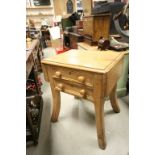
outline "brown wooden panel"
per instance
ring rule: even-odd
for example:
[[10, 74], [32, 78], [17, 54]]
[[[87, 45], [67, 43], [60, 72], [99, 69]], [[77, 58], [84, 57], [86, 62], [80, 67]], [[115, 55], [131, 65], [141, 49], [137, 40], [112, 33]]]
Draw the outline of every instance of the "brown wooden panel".
[[88, 35], [92, 37], [93, 35], [93, 17], [91, 16], [87, 17], [84, 17], [83, 20], [83, 31], [85, 35]]
[[110, 38], [109, 37], [110, 23], [110, 14], [103, 14], [99, 15], [85, 16], [83, 19], [83, 34], [87, 36], [87, 35], [92, 37], [92, 39], [94, 42], [98, 42], [98, 41], [101, 36], [105, 38], [106, 39]]
[[109, 35], [110, 23], [110, 18], [108, 14], [107, 16], [103, 16], [95, 17], [94, 26], [94, 32], [93, 39], [94, 41], [98, 41], [101, 36], [105, 38], [105, 39], [109, 39]]
[[107, 76], [107, 82], [106, 95], [108, 96], [114, 87], [117, 83], [117, 82], [121, 75], [123, 67], [123, 57], [112, 69], [108, 72], [106, 76]]

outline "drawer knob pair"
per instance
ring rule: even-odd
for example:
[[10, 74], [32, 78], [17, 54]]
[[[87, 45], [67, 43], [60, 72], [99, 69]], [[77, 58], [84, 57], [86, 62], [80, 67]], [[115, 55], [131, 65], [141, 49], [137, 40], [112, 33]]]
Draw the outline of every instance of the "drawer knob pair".
[[81, 96], [82, 94], [82, 97], [86, 95], [86, 91], [83, 89], [81, 90], [80, 91]]
[[55, 74], [56, 77], [60, 78], [62, 74], [61, 73], [60, 71], [56, 71]]
[[55, 88], [56, 90], [61, 91], [64, 89], [64, 85], [60, 83], [61, 84], [58, 84]]
[[85, 77], [83, 76], [79, 76], [78, 79], [78, 81], [84, 83], [85, 81]]

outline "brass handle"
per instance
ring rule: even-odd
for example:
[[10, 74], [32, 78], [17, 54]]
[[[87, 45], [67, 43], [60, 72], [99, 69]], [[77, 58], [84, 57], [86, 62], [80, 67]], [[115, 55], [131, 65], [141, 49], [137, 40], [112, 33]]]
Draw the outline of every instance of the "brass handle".
[[60, 83], [61, 84], [59, 84], [54, 88], [59, 91], [63, 91], [64, 87], [64, 85]]
[[86, 92], [83, 88], [81, 91], [80, 89], [80, 93], [82, 96], [83, 98], [86, 94]]
[[85, 79], [85, 77], [83, 76], [79, 76], [78, 79], [78, 81], [84, 83]]
[[60, 71], [56, 71], [55, 73], [56, 77], [60, 78], [61, 76], [61, 72]]

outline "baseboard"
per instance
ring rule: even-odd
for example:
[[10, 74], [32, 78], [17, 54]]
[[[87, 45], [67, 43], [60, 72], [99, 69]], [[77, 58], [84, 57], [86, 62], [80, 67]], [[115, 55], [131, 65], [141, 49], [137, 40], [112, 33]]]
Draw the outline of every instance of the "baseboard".
[[117, 89], [117, 97], [122, 97], [126, 96], [127, 92], [127, 88], [120, 88], [122, 89]]

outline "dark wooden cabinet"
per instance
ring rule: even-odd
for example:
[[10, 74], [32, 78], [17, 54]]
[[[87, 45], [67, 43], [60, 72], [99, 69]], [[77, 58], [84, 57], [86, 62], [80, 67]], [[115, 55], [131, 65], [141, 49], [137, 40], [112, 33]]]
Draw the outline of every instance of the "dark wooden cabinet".
[[41, 71], [41, 60], [43, 55], [42, 54], [42, 49], [41, 49], [39, 36], [38, 34], [38, 38], [34, 39], [31, 41], [26, 43], [27, 50], [26, 51], [26, 140], [29, 141], [29, 140], [33, 141], [35, 145], [38, 143], [39, 132], [40, 128], [41, 117], [43, 104], [43, 100], [41, 94], [42, 94], [41, 89], [41, 81], [40, 81], [38, 76], [38, 72]]

